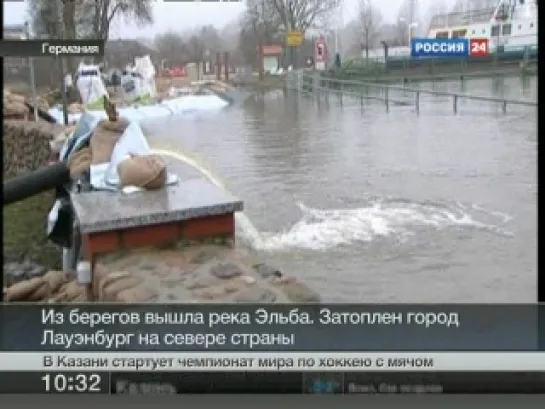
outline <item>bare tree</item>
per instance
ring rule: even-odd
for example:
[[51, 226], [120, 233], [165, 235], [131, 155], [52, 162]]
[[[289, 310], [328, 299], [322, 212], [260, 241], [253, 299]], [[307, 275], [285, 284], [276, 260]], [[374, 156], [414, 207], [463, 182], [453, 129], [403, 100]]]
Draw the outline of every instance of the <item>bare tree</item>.
[[214, 53], [222, 50], [222, 42], [218, 30], [212, 25], [207, 25], [199, 28], [198, 34], [205, 48], [205, 52]]
[[325, 20], [327, 20], [329, 14], [339, 6], [343, 0], [268, 0], [272, 5], [278, 14], [281, 24], [280, 28], [286, 31], [293, 30], [299, 30], [304, 32], [311, 27], [317, 27]]
[[241, 27], [239, 38], [239, 45], [246, 63], [251, 63], [253, 66], [257, 61], [258, 51], [264, 44], [271, 44], [281, 40], [279, 35], [281, 22], [277, 11], [270, 0], [247, 0], [247, 9], [242, 18], [240, 23]]
[[[401, 45], [409, 45], [410, 40], [419, 29], [421, 30], [424, 24], [419, 19], [417, 11], [417, 4], [416, 0], [404, 0], [398, 10], [397, 14], [395, 42]], [[443, 0], [433, 0], [440, 3]]]
[[183, 38], [181, 35], [173, 31], [169, 31], [165, 33], [157, 35], [154, 41], [154, 45], [158, 52], [161, 59], [164, 60], [168, 60], [170, 64], [183, 64], [187, 58], [188, 50]]
[[153, 23], [152, 0], [29, 0], [29, 12], [32, 19], [35, 32], [53, 38], [98, 38], [108, 40], [111, 24], [115, 18], [119, 17], [141, 25]]
[[186, 43], [188, 61], [196, 63], [198, 71], [200, 73], [201, 65], [205, 58], [206, 46], [198, 32], [195, 32], [189, 37]]
[[138, 25], [143, 26], [153, 23], [153, 13], [151, 0], [85, 0], [88, 1], [93, 1], [94, 5], [93, 16], [93, 22], [92, 26], [96, 37], [107, 40], [109, 38], [110, 30], [114, 18], [120, 17], [127, 21], [135, 22]]
[[238, 47], [238, 42], [240, 30], [240, 25], [239, 27], [238, 21], [233, 21], [221, 29], [219, 33], [220, 42], [221, 48], [227, 51], [235, 51]]
[[365, 50], [367, 60], [369, 57], [369, 49], [375, 46], [377, 42], [382, 16], [379, 10], [373, 5], [371, 0], [360, 0], [358, 8], [358, 16], [359, 30], [361, 34], [362, 41], [362, 45]]
[[254, 35], [258, 37], [259, 42], [268, 43], [273, 42], [278, 35], [279, 31], [279, 27], [282, 23], [279, 13], [270, 0], [247, 0], [247, 9], [243, 19], [243, 25], [244, 29], [250, 29]]
[[62, 0], [29, 0], [28, 13], [31, 19], [34, 34], [41, 37], [46, 36], [52, 38], [57, 38], [61, 39], [65, 37], [63, 18], [63, 5]]
[[341, 34], [342, 42], [346, 46], [343, 48], [344, 58], [353, 57], [361, 57], [362, 37], [361, 35], [360, 24], [358, 20], [355, 19], [345, 24], [340, 34]]

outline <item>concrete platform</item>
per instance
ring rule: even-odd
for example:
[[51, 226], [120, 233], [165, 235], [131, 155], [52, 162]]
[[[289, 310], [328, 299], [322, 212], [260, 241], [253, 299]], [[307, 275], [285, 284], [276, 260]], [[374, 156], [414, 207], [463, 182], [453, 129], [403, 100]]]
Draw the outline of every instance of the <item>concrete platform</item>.
[[227, 214], [243, 210], [243, 202], [205, 179], [196, 171], [182, 162], [169, 159], [167, 163], [169, 172], [177, 174], [180, 178], [180, 182], [176, 185], [166, 187], [160, 190], [126, 194], [119, 192], [97, 191], [71, 194], [71, 198], [82, 234], [109, 231], [151, 225], [169, 223], [204, 217]]

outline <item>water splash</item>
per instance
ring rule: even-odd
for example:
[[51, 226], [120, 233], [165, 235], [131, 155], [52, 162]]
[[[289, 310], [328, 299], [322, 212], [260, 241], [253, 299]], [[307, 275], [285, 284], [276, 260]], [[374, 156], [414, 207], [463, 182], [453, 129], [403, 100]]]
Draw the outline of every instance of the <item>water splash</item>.
[[[227, 191], [227, 189], [222, 181], [212, 173], [206, 165], [194, 155], [190, 155], [186, 153], [182, 153], [180, 148], [176, 148], [176, 151], [167, 148], [161, 149], [152, 147], [152, 152], [155, 154], [174, 158], [183, 162], [197, 170], [209, 181], [220, 189]], [[237, 212], [235, 215], [236, 226], [240, 228], [251, 245], [259, 248], [264, 247], [264, 243], [262, 241], [261, 234], [244, 212]]]
[[513, 234], [500, 226], [510, 221], [510, 216], [504, 213], [489, 210], [473, 205], [453, 204], [449, 205], [398, 200], [373, 199], [366, 206], [352, 209], [317, 209], [309, 207], [302, 203], [297, 203], [302, 216], [293, 226], [281, 233], [262, 233], [263, 240], [260, 250], [267, 251], [305, 250], [322, 251], [341, 246], [373, 241], [379, 239], [392, 239], [402, 243], [419, 233], [428, 235], [433, 231], [448, 229], [467, 229], [478, 230], [509, 237]]
[[[296, 203], [301, 213], [300, 219], [290, 227], [280, 232], [260, 232], [244, 212], [235, 213], [236, 223], [245, 243], [258, 251], [279, 252], [298, 250], [323, 251], [343, 246], [383, 239], [391, 239], [403, 243], [418, 234], [430, 234], [434, 231], [449, 229], [462, 229], [480, 231], [511, 237], [512, 233], [502, 227], [512, 219], [509, 215], [473, 204], [426, 202], [418, 202], [405, 199], [379, 197], [359, 200], [359, 207], [353, 208], [319, 209], [313, 208], [301, 203]], [[219, 188], [228, 191], [225, 185], [196, 154], [188, 154], [177, 144], [162, 141], [157, 143], [150, 142], [153, 153], [177, 159], [197, 170], [208, 180]]]

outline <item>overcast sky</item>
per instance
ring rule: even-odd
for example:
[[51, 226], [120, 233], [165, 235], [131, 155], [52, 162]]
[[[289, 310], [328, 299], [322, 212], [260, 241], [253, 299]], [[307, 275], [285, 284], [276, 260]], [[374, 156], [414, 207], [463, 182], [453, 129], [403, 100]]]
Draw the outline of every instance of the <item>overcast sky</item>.
[[[186, 2], [174, 3], [170, 2], [164, 3], [160, 0], [157, 0], [153, 6], [154, 10], [155, 25], [140, 28], [122, 21], [117, 21], [112, 31], [111, 38], [130, 38], [145, 37], [152, 38], [157, 34], [171, 29], [180, 32], [207, 24], [211, 24], [220, 28], [234, 21], [244, 10], [244, 3], [225, 3], [221, 2], [213, 3], [190, 3]], [[25, 0], [25, 3], [4, 2], [4, 24], [18, 24], [24, 22], [27, 14], [28, 7]], [[397, 11], [403, 0], [377, 0], [373, 3], [381, 9], [384, 19], [391, 22], [395, 21]], [[343, 18], [346, 23], [356, 15], [358, 0], [346, 0], [343, 9]], [[423, 8], [433, 0], [418, 0], [419, 8]]]

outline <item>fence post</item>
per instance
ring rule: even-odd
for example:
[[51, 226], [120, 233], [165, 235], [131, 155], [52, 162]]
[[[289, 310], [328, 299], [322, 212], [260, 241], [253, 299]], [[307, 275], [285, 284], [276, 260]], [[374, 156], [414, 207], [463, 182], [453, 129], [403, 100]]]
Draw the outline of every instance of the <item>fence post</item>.
[[507, 102], [508, 101], [504, 100], [502, 106], [502, 110], [504, 114], [506, 114], [507, 106]]
[[221, 75], [222, 65], [221, 54], [220, 52], [216, 52], [216, 80], [219, 81], [221, 80]]
[[458, 108], [458, 95], [454, 95], [453, 98], [453, 110], [454, 114], [457, 114]]
[[420, 92], [418, 91], [416, 91], [415, 96], [415, 101], [416, 113], [419, 114], [419, 108]]
[[389, 90], [387, 86], [385, 86], [384, 91], [384, 96], [385, 102], [386, 112], [389, 112]]
[[223, 56], [224, 70], [224, 81], [226, 84], [229, 80], [229, 52], [224, 52]]

